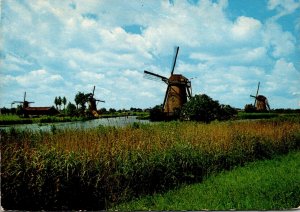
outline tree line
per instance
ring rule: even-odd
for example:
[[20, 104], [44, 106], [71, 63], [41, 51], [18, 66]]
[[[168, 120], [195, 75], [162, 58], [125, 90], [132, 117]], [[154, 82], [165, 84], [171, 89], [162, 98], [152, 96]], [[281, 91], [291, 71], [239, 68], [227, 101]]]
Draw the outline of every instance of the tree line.
[[[61, 106], [63, 103], [64, 107], [65, 110], [65, 106], [67, 102], [67, 101], [66, 97], [62, 97], [58, 96], [59, 97], [55, 97], [54, 103], [56, 107], [57, 111], [58, 109], [61, 110]], [[59, 109], [58, 107], [59, 105]]]

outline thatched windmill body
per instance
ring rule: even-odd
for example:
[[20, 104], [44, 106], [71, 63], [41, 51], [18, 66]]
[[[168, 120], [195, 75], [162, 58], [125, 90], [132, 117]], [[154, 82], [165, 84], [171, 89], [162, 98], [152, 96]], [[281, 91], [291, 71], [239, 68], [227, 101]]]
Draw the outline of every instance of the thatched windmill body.
[[89, 108], [90, 112], [95, 116], [93, 117], [98, 117], [99, 115], [97, 111], [97, 103], [99, 102], [103, 102], [103, 103], [106, 101], [96, 99], [94, 98], [95, 86], [93, 88], [93, 92], [89, 94], [88, 99]]
[[22, 109], [28, 108], [30, 103], [35, 103], [33, 102], [26, 101], [26, 92], [24, 92], [24, 96], [23, 101], [13, 101], [11, 104], [19, 103], [22, 104]]
[[166, 116], [173, 116], [176, 109], [180, 109], [187, 101], [192, 96], [192, 92], [191, 83], [189, 79], [180, 74], [174, 74], [174, 71], [176, 63], [179, 47], [177, 47], [175, 56], [172, 68], [170, 77], [169, 78], [150, 72], [145, 70], [144, 72], [146, 77], [152, 79], [159, 79], [167, 84], [167, 87], [163, 103], [163, 112], [164, 112]]
[[250, 95], [250, 97], [253, 97], [255, 99], [254, 104], [255, 107], [257, 111], [263, 111], [270, 110], [270, 106], [269, 105], [268, 100], [265, 96], [261, 95], [258, 95], [260, 84], [260, 83], [259, 81], [257, 91], [255, 97], [254, 95]]

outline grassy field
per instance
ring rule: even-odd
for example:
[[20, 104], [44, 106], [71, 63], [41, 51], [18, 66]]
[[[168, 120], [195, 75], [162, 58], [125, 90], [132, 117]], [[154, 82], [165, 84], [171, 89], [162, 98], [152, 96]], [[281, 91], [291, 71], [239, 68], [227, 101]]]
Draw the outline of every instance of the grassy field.
[[2, 206], [6, 209], [33, 210], [78, 210], [82, 209], [91, 210], [106, 209], [120, 203], [142, 195], [166, 191], [186, 183], [200, 182], [207, 177], [224, 170], [228, 170], [252, 161], [272, 158], [300, 148], [300, 120], [261, 120], [259, 121], [216, 122], [209, 124], [203, 124], [192, 122], [177, 122], [161, 123], [145, 125], [136, 123], [130, 126], [120, 128], [99, 126], [98, 128], [86, 130], [53, 130], [49, 132], [19, 132], [13, 129], [9, 131], [1, 131], [1, 184]]
[[113, 210], [127, 211], [140, 210], [146, 211], [151, 210], [159, 211], [178, 210], [229, 210], [233, 209], [238, 210], [279, 210], [297, 208], [300, 204], [300, 151], [291, 153], [286, 156], [277, 157], [276, 159], [256, 162], [249, 164], [244, 167], [240, 167], [209, 178], [202, 183], [187, 186], [183, 186], [179, 189], [168, 192], [164, 194], [157, 194], [153, 196], [148, 196], [113, 208]]

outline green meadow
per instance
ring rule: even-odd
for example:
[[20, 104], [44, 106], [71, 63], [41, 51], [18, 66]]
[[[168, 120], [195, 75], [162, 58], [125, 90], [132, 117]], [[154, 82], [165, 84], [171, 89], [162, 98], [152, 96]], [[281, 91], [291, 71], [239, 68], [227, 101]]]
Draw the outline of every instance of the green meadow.
[[202, 183], [190, 185], [185, 185], [178, 189], [170, 191], [164, 194], [157, 194], [152, 196], [148, 196], [126, 203], [114, 207], [113, 210], [130, 211], [135, 210], [141, 210], [145, 211], [150, 210], [160, 211], [165, 210], [232, 210], [287, 210], [297, 208], [300, 204], [300, 152], [296, 151], [284, 156], [277, 157], [271, 160], [253, 162], [243, 167], [239, 167], [231, 171], [227, 171], [207, 179]]

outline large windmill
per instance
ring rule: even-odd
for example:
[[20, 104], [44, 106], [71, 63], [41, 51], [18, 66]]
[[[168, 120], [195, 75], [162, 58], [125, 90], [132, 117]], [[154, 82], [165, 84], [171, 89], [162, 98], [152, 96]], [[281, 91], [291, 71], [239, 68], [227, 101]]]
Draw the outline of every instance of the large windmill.
[[260, 84], [260, 83], [259, 81], [257, 91], [255, 97], [254, 95], [250, 95], [250, 97], [253, 97], [255, 99], [254, 104], [255, 107], [257, 111], [263, 111], [270, 110], [270, 106], [269, 105], [268, 100], [265, 96], [261, 95], [258, 95]]
[[106, 101], [96, 99], [94, 98], [95, 86], [93, 88], [93, 92], [89, 94], [88, 99], [89, 108], [90, 112], [95, 116], [93, 117], [98, 117], [99, 115], [97, 111], [97, 103], [99, 102], [103, 102], [103, 103]]
[[24, 92], [24, 96], [23, 101], [13, 101], [11, 104], [11, 105], [17, 103], [21, 103], [22, 105], [22, 107], [23, 109], [28, 108], [30, 103], [35, 103], [33, 102], [26, 101], [26, 92]]
[[191, 83], [189, 79], [180, 74], [174, 74], [174, 71], [176, 63], [179, 47], [177, 47], [175, 56], [172, 68], [170, 77], [169, 78], [150, 72], [145, 70], [144, 72], [146, 77], [152, 79], [158, 79], [166, 83], [167, 87], [163, 103], [163, 112], [164, 112], [166, 116], [173, 116], [176, 109], [180, 109], [183, 105], [183, 104], [187, 102], [188, 98], [191, 98], [192, 94], [192, 92]]

